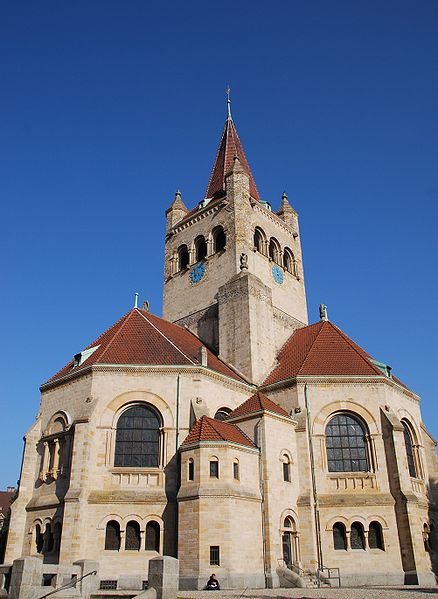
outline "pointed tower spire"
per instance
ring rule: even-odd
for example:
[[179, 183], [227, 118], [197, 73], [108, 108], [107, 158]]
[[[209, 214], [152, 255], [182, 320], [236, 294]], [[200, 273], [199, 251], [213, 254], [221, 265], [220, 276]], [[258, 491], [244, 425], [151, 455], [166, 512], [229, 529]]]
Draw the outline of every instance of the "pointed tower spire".
[[227, 117], [220, 142], [219, 147], [206, 191], [205, 198], [214, 199], [221, 197], [225, 195], [225, 176], [229, 170], [233, 167], [234, 159], [237, 156], [243, 170], [249, 177], [250, 196], [255, 200], [260, 201], [258, 190], [237, 132], [231, 114], [230, 89], [228, 86], [227, 91]]

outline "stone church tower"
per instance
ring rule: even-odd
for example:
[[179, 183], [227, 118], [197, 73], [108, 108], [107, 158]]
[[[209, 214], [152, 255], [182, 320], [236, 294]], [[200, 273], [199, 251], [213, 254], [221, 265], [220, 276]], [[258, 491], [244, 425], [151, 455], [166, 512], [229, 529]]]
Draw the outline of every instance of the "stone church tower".
[[276, 354], [292, 331], [308, 323], [301, 247], [298, 224], [298, 216], [283, 192], [280, 210], [275, 214], [268, 202], [261, 200], [255, 181], [234, 124], [228, 102], [228, 114], [205, 196], [195, 209], [189, 212], [183, 202], [179, 190], [167, 213], [163, 317], [180, 325], [186, 325], [227, 362], [231, 364], [251, 382], [259, 383], [273, 366]]

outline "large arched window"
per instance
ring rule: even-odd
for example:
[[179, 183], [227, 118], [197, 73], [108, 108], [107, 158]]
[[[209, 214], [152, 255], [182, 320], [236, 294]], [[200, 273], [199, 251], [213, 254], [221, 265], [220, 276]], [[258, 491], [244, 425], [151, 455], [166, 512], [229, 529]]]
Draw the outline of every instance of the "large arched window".
[[380, 523], [376, 521], [372, 521], [369, 526], [368, 539], [368, 544], [370, 549], [378, 549], [383, 550], [384, 548], [382, 527]]
[[201, 235], [196, 238], [194, 242], [195, 252], [195, 258], [196, 262], [198, 262], [204, 259], [207, 255], [207, 245], [204, 236]]
[[140, 525], [135, 521], [131, 521], [126, 525], [125, 542], [125, 550], [140, 550], [141, 539], [140, 532]]
[[360, 549], [365, 550], [365, 541], [364, 530], [362, 524], [358, 522], [354, 522], [351, 526], [350, 537], [350, 544], [352, 549]]
[[159, 524], [155, 521], [151, 521], [147, 523], [146, 530], [145, 549], [154, 551], [159, 552], [160, 542], [160, 528]]
[[336, 522], [333, 526], [333, 542], [335, 550], [347, 550], [346, 530], [345, 525], [341, 522]]
[[219, 226], [214, 229], [213, 230], [212, 234], [213, 244], [213, 252], [216, 253], [225, 249], [226, 243], [226, 236], [222, 226]]
[[178, 271], [180, 271], [186, 269], [189, 264], [189, 252], [186, 244], [179, 246], [178, 251], [177, 249], [178, 263]]
[[160, 420], [155, 412], [150, 408], [144, 405], [136, 405], [125, 411], [120, 417], [117, 424], [115, 455], [114, 465], [124, 467], [159, 467], [159, 459]]
[[414, 452], [413, 440], [412, 434], [407, 423], [402, 420], [406, 453], [409, 472], [411, 477], [417, 478], [417, 470]]
[[106, 527], [105, 536], [105, 550], [111, 550], [118, 551], [120, 548], [120, 526], [118, 522], [114, 520], [112, 520], [107, 523]]
[[280, 246], [278, 242], [275, 238], [271, 237], [270, 241], [269, 242], [269, 256], [271, 260], [278, 264], [280, 264], [280, 260], [281, 252]]
[[369, 471], [368, 451], [365, 426], [357, 417], [347, 413], [341, 413], [334, 416], [327, 425], [325, 430], [328, 467], [329, 472], [365, 472]]
[[254, 236], [254, 249], [258, 252], [262, 254], [265, 254], [265, 235], [263, 231], [258, 227], [255, 229]]

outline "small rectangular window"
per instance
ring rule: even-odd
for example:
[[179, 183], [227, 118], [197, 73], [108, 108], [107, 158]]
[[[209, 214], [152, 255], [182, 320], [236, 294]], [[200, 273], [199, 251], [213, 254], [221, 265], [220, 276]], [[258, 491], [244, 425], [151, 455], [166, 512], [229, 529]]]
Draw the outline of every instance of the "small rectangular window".
[[234, 462], [233, 465], [233, 476], [235, 480], [239, 480], [239, 464], [238, 462]]
[[193, 460], [189, 460], [188, 465], [188, 479], [189, 481], [193, 481], [194, 479], [194, 462]]
[[219, 465], [218, 461], [214, 460], [210, 461], [210, 477], [213, 478], [219, 478]]
[[283, 478], [285, 482], [290, 482], [290, 464], [288, 463], [283, 463]]
[[220, 550], [219, 546], [210, 546], [210, 565], [220, 566]]

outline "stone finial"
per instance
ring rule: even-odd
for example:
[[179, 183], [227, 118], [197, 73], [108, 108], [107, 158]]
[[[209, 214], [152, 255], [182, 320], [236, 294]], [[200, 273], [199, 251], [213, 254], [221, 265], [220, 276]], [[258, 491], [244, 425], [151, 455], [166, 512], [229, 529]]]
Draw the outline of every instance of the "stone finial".
[[319, 308], [320, 320], [323, 321], [328, 321], [328, 319], [327, 306], [324, 304], [320, 304]]
[[207, 350], [205, 346], [201, 346], [199, 349], [199, 361], [202, 366], [207, 366], [208, 364], [208, 355]]
[[240, 258], [240, 269], [241, 271], [246, 270], [248, 270], [248, 257], [246, 253], [241, 253]]

